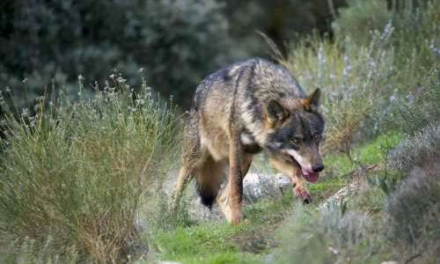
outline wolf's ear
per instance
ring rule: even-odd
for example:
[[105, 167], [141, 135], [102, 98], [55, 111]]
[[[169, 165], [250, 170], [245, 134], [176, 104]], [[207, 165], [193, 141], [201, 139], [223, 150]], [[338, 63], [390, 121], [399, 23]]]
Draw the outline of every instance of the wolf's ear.
[[309, 111], [312, 110], [316, 110], [318, 109], [320, 104], [321, 90], [318, 88], [316, 88], [307, 98], [302, 101], [304, 102], [302, 102], [305, 109], [305, 110]]
[[267, 108], [267, 116], [271, 124], [275, 124], [277, 122], [282, 122], [289, 117], [289, 112], [280, 104], [276, 101], [275, 100], [271, 100], [268, 105]]

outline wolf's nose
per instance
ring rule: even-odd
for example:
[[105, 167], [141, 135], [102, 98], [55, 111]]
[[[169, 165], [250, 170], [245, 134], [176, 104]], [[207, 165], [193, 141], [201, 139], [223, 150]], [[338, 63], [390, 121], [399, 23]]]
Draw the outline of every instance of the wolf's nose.
[[312, 168], [314, 172], [320, 172], [324, 169], [324, 165], [322, 164], [318, 165], [314, 165]]

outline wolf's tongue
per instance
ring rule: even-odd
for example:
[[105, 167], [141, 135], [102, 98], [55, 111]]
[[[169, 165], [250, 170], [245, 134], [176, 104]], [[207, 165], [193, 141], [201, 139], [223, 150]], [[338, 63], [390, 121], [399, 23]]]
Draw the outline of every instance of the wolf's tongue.
[[303, 175], [306, 180], [312, 183], [316, 182], [317, 181], [319, 177], [319, 173], [311, 171], [306, 170], [301, 168], [302, 172]]

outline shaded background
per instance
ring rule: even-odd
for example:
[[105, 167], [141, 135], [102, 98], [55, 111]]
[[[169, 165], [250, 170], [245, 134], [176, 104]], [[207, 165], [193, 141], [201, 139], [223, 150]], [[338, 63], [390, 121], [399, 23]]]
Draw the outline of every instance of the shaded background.
[[254, 56], [269, 57], [267, 45], [262, 37], [255, 33], [257, 29], [272, 38], [283, 53], [287, 51], [286, 45], [305, 35], [310, 34], [316, 29], [319, 34], [331, 34], [331, 22], [338, 7], [344, 5], [345, 0], [260, 0], [256, 1], [208, 0], [84, 0], [80, 1], [70, 0], [3, 0], [0, 4], [0, 90], [11, 91], [18, 109], [33, 103], [33, 98], [44, 93], [51, 93], [51, 88], [63, 86], [72, 94], [77, 93], [79, 75], [83, 76], [85, 88], [92, 88], [97, 82], [101, 88], [112, 73], [121, 73], [134, 88], [142, 81], [139, 74], [141, 67], [149, 85], [165, 97], [172, 95], [177, 103], [185, 108], [189, 107], [192, 93], [199, 81], [207, 74], [220, 67], [237, 60]]
[[[149, 84], [166, 99], [172, 95], [175, 102], [184, 108], [189, 108], [192, 94], [199, 81], [207, 74], [222, 66], [237, 60], [255, 56], [270, 58], [268, 45], [256, 31], [262, 31], [275, 42], [283, 54], [287, 55], [288, 45], [307, 35], [315, 34], [332, 36], [331, 22], [337, 15], [337, 9], [346, 5], [346, 0], [245, 0], [239, 1], [225, 0], [85, 0], [1, 0], [0, 8], [0, 90], [8, 92], [16, 108], [20, 109], [33, 104], [36, 97], [43, 94], [51, 94], [53, 88], [65, 87], [73, 96], [78, 90], [78, 75], [84, 78], [85, 88], [103, 87], [110, 76], [122, 75], [132, 87], [138, 87], [141, 80], [140, 72], [146, 77]], [[398, 9], [406, 1], [384, 0], [388, 2], [388, 7]]]

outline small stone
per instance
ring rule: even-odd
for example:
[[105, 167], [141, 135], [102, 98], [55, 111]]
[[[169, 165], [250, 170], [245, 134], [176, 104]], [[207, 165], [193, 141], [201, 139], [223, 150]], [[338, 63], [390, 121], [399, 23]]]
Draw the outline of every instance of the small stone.
[[250, 203], [254, 203], [259, 200], [266, 198], [276, 198], [281, 197], [284, 192], [289, 188], [291, 188], [292, 184], [290, 178], [281, 174], [271, 175], [270, 174], [254, 173], [251, 172], [247, 174], [243, 181], [243, 192], [245, 200]]

